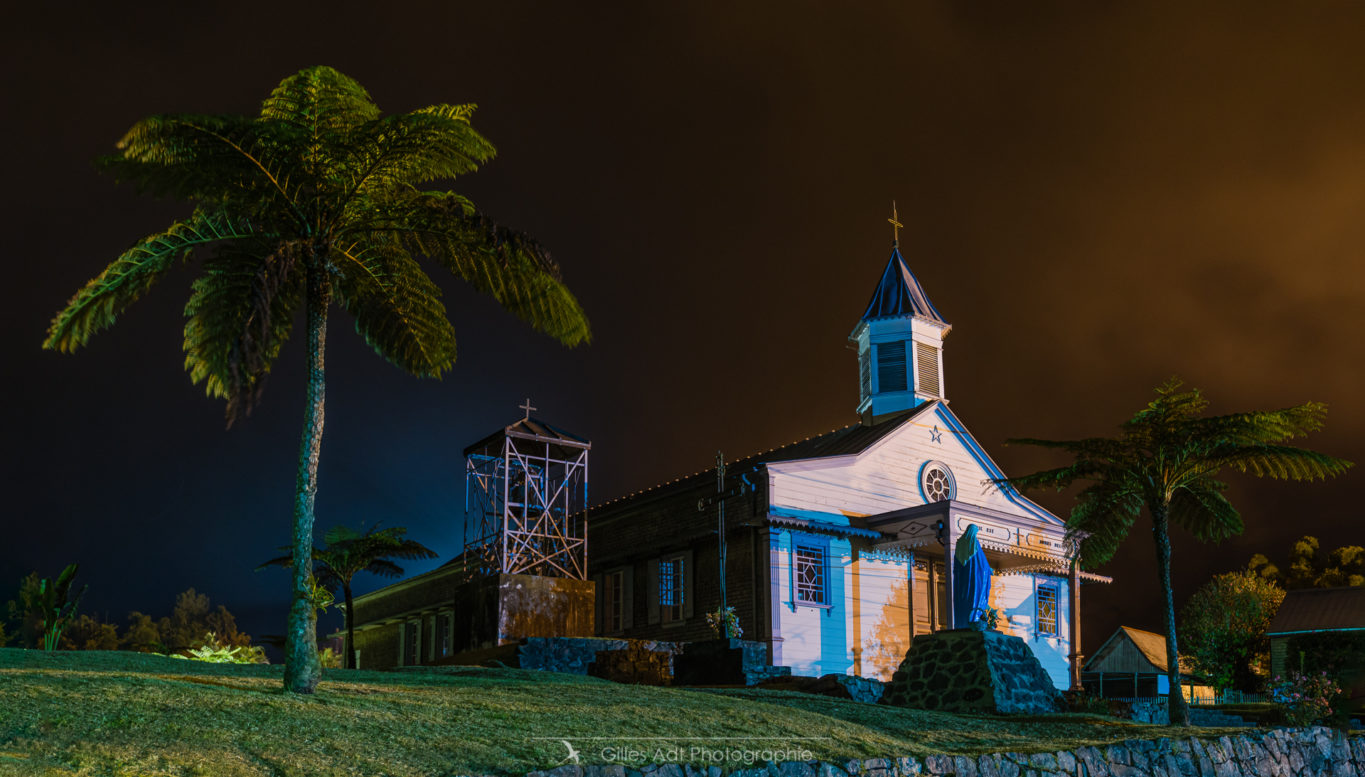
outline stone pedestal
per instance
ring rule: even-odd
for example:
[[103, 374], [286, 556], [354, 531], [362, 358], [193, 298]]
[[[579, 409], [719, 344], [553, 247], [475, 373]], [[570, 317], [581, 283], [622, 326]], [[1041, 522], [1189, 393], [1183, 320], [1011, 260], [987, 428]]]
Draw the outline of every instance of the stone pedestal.
[[888, 685], [882, 702], [899, 706], [958, 713], [1021, 714], [1051, 713], [1063, 709], [1062, 696], [1023, 639], [998, 632], [973, 629], [958, 629], [916, 636], [904, 660]]

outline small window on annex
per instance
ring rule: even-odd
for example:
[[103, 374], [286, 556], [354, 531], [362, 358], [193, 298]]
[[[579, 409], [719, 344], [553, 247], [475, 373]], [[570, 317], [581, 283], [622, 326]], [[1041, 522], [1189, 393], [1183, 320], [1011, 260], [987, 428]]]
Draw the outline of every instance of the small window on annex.
[[658, 568], [658, 589], [660, 616], [665, 623], [683, 620], [685, 588], [685, 556], [678, 555], [661, 559]]

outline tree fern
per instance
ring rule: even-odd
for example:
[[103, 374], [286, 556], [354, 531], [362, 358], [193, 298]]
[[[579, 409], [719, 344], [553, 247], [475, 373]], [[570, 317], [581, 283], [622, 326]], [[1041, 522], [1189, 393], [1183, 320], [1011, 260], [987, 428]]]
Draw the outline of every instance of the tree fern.
[[1062, 451], [1074, 458], [1071, 464], [995, 483], [1025, 489], [1051, 487], [1059, 490], [1080, 482], [1086, 483], [1068, 519], [1068, 537], [1080, 547], [1079, 561], [1087, 565], [1104, 564], [1116, 554], [1144, 507], [1152, 521], [1166, 622], [1172, 723], [1185, 723], [1188, 714], [1180, 690], [1178, 649], [1174, 627], [1174, 603], [1170, 577], [1170, 544], [1168, 527], [1171, 522], [1190, 531], [1201, 541], [1218, 541], [1243, 532], [1242, 517], [1223, 494], [1227, 486], [1217, 478], [1223, 468], [1275, 479], [1310, 480], [1338, 475], [1353, 463], [1283, 442], [1322, 428], [1327, 407], [1313, 402], [1280, 410], [1251, 412], [1211, 417], [1203, 416], [1209, 404], [1198, 389], [1186, 389], [1174, 378], [1156, 389], [1156, 398], [1121, 425], [1119, 437], [1061, 441], [1026, 438], [1008, 441]]
[[[329, 310], [334, 302], [354, 318], [356, 331], [381, 356], [410, 374], [437, 378], [453, 367], [457, 343], [438, 289], [422, 265], [426, 259], [490, 295], [523, 321], [571, 346], [590, 338], [587, 320], [546, 251], [531, 238], [488, 220], [467, 198], [450, 191], [421, 191], [421, 185], [466, 176], [495, 155], [494, 147], [471, 126], [472, 105], [440, 104], [409, 113], [384, 116], [360, 84], [329, 67], [312, 67], [284, 79], [264, 101], [259, 116], [157, 115], [134, 124], [100, 165], [144, 191], [186, 199], [198, 207], [191, 217], [137, 243], [79, 291], [53, 320], [44, 346], [70, 352], [107, 327], [171, 268], [194, 252], [204, 258], [185, 310], [185, 369], [209, 396], [225, 399], [228, 424], [250, 414], [301, 309], [307, 324], [308, 391], [294, 508], [294, 554], [301, 559], [310, 554], [317, 467], [324, 411], [324, 351]], [[318, 677], [308, 577], [295, 575], [286, 661], [286, 686], [310, 692]]]

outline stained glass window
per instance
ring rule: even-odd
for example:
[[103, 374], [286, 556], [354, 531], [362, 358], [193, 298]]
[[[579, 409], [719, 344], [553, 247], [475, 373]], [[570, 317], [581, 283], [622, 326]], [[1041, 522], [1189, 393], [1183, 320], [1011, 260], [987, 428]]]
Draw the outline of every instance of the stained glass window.
[[1058, 632], [1057, 604], [1058, 596], [1057, 586], [1053, 584], [1038, 584], [1037, 589], [1037, 629], [1039, 634], [1055, 636]]

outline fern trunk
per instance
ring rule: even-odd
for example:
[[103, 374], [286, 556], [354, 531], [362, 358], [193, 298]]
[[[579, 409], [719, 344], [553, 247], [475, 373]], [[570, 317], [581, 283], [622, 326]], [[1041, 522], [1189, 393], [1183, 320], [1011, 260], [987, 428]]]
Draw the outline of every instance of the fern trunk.
[[287, 628], [284, 684], [286, 691], [311, 694], [322, 676], [316, 637], [316, 610], [312, 597], [312, 555], [315, 499], [317, 490], [317, 475], [324, 416], [325, 384], [324, 359], [328, 307], [331, 293], [330, 283], [322, 262], [316, 259], [308, 269], [306, 312], [308, 344], [307, 397], [298, 464], [294, 507], [293, 546], [293, 595]]
[[343, 668], [356, 669], [355, 654], [356, 654], [353, 610], [353, 598], [350, 580], [346, 578], [343, 582], [343, 591], [345, 603], [345, 624], [347, 635], [345, 654], [343, 658]]
[[1162, 590], [1162, 603], [1167, 637], [1166, 642], [1169, 688], [1169, 717], [1171, 725], [1188, 725], [1188, 707], [1184, 698], [1181, 685], [1173, 593], [1170, 568], [1171, 548], [1169, 533], [1168, 504], [1152, 505], [1153, 532], [1155, 541], [1158, 572]]

